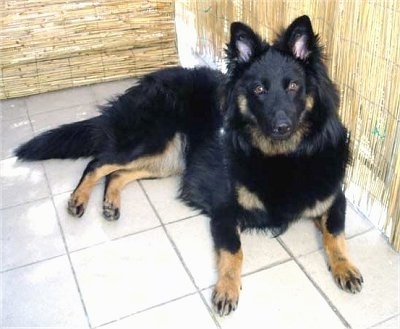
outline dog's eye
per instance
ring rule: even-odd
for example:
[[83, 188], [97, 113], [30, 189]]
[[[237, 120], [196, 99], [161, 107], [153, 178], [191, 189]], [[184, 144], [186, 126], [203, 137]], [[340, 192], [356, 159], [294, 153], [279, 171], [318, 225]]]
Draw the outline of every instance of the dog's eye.
[[297, 82], [293, 81], [290, 81], [290, 82], [288, 86], [288, 90], [291, 91], [297, 91], [299, 87]]
[[257, 95], [265, 94], [267, 92], [265, 88], [261, 85], [259, 85], [254, 89], [254, 93]]

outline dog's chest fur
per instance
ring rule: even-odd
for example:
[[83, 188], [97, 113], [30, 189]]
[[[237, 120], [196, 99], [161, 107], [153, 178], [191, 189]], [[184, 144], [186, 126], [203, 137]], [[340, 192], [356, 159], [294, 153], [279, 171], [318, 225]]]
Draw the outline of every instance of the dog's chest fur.
[[336, 184], [331, 184], [324, 174], [320, 172], [316, 174], [318, 168], [313, 168], [313, 164], [304, 161], [304, 157], [301, 161], [285, 156], [277, 156], [266, 158], [243, 158], [235, 162], [232, 168], [235, 172], [232, 176], [237, 178], [234, 184], [235, 199], [242, 212], [242, 220], [241, 227], [246, 228], [254, 228], [265, 229], [282, 226], [284, 230], [291, 221], [304, 217], [311, 218], [316, 218], [324, 214], [332, 204], [337, 188]]

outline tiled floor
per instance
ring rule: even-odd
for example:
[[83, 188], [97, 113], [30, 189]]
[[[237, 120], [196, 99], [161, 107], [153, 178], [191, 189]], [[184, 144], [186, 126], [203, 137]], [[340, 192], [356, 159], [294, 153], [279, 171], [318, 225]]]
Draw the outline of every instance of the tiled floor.
[[2, 127], [1, 148], [1, 215], [2, 249], [1, 253], [2, 297], [1, 327], [104, 328], [211, 328], [399, 328], [399, 255], [394, 252], [376, 229], [349, 206], [347, 233], [350, 251], [365, 277], [365, 287], [359, 295], [351, 295], [340, 291], [335, 285], [325, 264], [319, 237], [311, 222], [299, 222], [280, 238], [275, 239], [262, 235], [243, 235], [243, 245], [245, 256], [243, 275], [243, 288], [238, 310], [231, 316], [223, 318], [213, 315], [209, 305], [211, 289], [216, 277], [212, 247], [207, 219], [175, 200], [177, 178], [135, 182], [124, 189], [120, 221], [106, 222], [101, 215], [102, 184], [96, 186], [87, 211], [82, 219], [71, 218], [66, 211], [66, 202], [87, 161], [49, 161], [37, 163], [20, 163], [12, 155], [13, 148], [33, 135], [59, 124], [83, 119], [95, 114], [97, 104], [103, 103], [108, 96], [123, 90], [133, 82], [128, 80], [1, 102]]

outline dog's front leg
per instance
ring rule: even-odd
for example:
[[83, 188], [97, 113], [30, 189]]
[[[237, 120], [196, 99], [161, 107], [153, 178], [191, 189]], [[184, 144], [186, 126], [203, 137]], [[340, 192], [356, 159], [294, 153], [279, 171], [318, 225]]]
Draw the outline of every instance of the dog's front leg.
[[344, 232], [346, 200], [344, 195], [341, 192], [336, 198], [331, 208], [328, 212], [321, 217], [319, 226], [323, 235], [323, 241], [329, 267], [335, 280], [339, 287], [346, 291], [353, 293], [361, 292], [363, 281], [363, 277], [358, 269], [349, 259]]
[[241, 286], [241, 274], [243, 254], [242, 252], [240, 238], [238, 230], [236, 226], [231, 226], [224, 223], [212, 221], [212, 233], [217, 259], [218, 279], [212, 295], [212, 302], [214, 310], [221, 316], [227, 315], [237, 308]]

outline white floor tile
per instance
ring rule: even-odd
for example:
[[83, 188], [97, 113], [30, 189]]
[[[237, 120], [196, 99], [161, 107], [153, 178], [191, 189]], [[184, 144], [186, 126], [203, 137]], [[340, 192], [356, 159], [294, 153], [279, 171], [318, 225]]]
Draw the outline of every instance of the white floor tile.
[[155, 229], [146, 232], [127, 237], [74, 253], [71, 256], [85, 304], [86, 304], [91, 324], [95, 326], [106, 323], [148, 308], [194, 292], [194, 287], [162, 229]]
[[185, 218], [199, 214], [199, 211], [191, 208], [185, 205], [177, 198], [179, 185], [179, 177], [170, 177], [168, 178], [160, 179], [142, 180], [141, 183], [144, 188], [161, 219], [165, 223]]
[[32, 115], [44, 112], [47, 112], [60, 109], [67, 108], [78, 105], [87, 104], [95, 104], [95, 98], [93, 92], [89, 86], [85, 86], [87, 87], [82, 87], [66, 89], [58, 91], [50, 92], [26, 97], [26, 102], [29, 114]]
[[3, 160], [0, 163], [1, 202], [1, 208], [8, 207], [43, 198], [49, 196], [49, 191], [42, 165], [40, 163], [30, 162], [23, 162], [17, 161], [15, 157]]
[[297, 222], [292, 224], [284, 234], [279, 237], [283, 242], [290, 250], [293, 255], [297, 256], [304, 255], [322, 248], [322, 240], [320, 231], [316, 227], [313, 221], [308, 219], [302, 219]]
[[27, 111], [26, 102], [24, 97], [20, 97], [22, 98], [15, 98], [4, 100], [0, 100], [0, 118], [3, 120], [11, 120], [27, 116]]
[[315, 281], [337, 308], [353, 328], [366, 328], [371, 326], [398, 313], [400, 305], [399, 295], [400, 287], [399, 279], [400, 277], [400, 256], [394, 252], [383, 239], [380, 233], [375, 230], [348, 240], [350, 255], [355, 265], [359, 267], [364, 279], [364, 285], [363, 289], [359, 294], [353, 295], [342, 291], [335, 284], [330, 273], [327, 269], [325, 260], [323, 254], [319, 251], [303, 257], [299, 259], [311, 277]]
[[371, 329], [399, 329], [400, 327], [400, 315], [398, 315], [388, 320], [378, 324], [372, 327]]
[[168, 232], [173, 240], [185, 263], [193, 277], [196, 284], [199, 288], [205, 288], [215, 283], [217, 277], [214, 251], [210, 233], [209, 222], [208, 218], [200, 215], [189, 219], [170, 224], [166, 226]]
[[[204, 288], [209, 286], [215, 284], [217, 278], [215, 256], [209, 225], [209, 219], [204, 216], [198, 216], [167, 225], [167, 230], [174, 241], [196, 283], [199, 288]], [[245, 233], [241, 235], [244, 257], [242, 274], [244, 274], [255, 271], [266, 266], [289, 259], [289, 255], [284, 250], [277, 241], [262, 234], [253, 234]]]
[[[237, 310], [227, 317], [217, 317], [218, 321], [223, 329], [242, 328], [260, 329], [265, 327], [272, 328], [293, 329], [297, 328], [318, 329], [322, 328], [327, 329], [333, 329], [346, 328], [323, 298], [312, 285], [304, 274], [293, 261], [244, 277], [242, 281], [242, 290]], [[210, 301], [212, 289], [204, 291], [205, 298]]]
[[354, 210], [352, 206], [348, 205], [346, 209], [346, 221], [345, 225], [346, 225], [345, 231], [346, 235], [347, 238], [351, 238], [352, 236], [366, 232], [371, 229], [372, 229], [373, 225], [371, 222], [362, 217]]
[[42, 113], [34, 114], [30, 116], [34, 132], [36, 135], [43, 132], [57, 127], [64, 124], [80, 121], [93, 117], [99, 114], [97, 108], [94, 104], [84, 104], [53, 111], [46, 112]]
[[243, 274], [253, 272], [268, 266], [288, 260], [290, 257], [277, 240], [260, 232], [258, 233], [242, 233], [241, 238], [244, 257], [243, 264]]
[[79, 182], [85, 168], [90, 160], [85, 158], [74, 160], [58, 160], [54, 159], [41, 162], [43, 164], [52, 194], [55, 195], [66, 192], [70, 192], [74, 190]]
[[51, 257], [58, 256], [65, 253], [65, 247], [60, 232], [56, 214], [51, 199], [44, 199], [44, 200], [33, 202], [10, 208], [5, 209], [0, 211], [2, 222], [2, 255], [1, 268], [4, 270], [46, 259]]
[[122, 199], [121, 215], [118, 221], [108, 221], [102, 217], [103, 184], [100, 184], [95, 187], [84, 215], [80, 218], [76, 218], [68, 214], [67, 209], [67, 204], [70, 194], [69, 192], [54, 197], [57, 212], [59, 216], [69, 250], [76, 250], [140, 231], [155, 227], [160, 225], [159, 221], [149, 204], [143, 192], [136, 182], [126, 186], [122, 194]]
[[152, 329], [176, 329], [181, 328], [190, 329], [208, 329], [217, 328], [210, 315], [207, 309], [198, 295], [193, 295], [178, 300], [132, 316], [105, 326], [101, 329], [124, 329], [129, 328]]
[[2, 327], [20, 327], [33, 328], [37, 327], [68, 328], [88, 328], [88, 324], [68, 260], [66, 256], [56, 258], [35, 264], [3, 273], [2, 278]]
[[19, 145], [28, 140], [33, 136], [32, 128], [29, 120], [27, 116], [23, 116], [18, 118], [9, 120], [1, 120], [1, 139], [0, 143], [1, 149], [1, 158], [3, 159], [11, 157], [14, 155], [13, 152]]
[[[285, 233], [280, 238], [290, 250], [294, 256], [302, 256], [320, 249], [323, 247], [322, 240], [322, 236], [312, 220], [308, 219], [302, 219], [291, 225]], [[348, 206], [346, 213], [346, 226], [345, 231], [347, 239], [348, 238], [358, 234], [363, 233], [371, 229], [372, 225], [370, 222], [359, 216], [351, 206]]]

